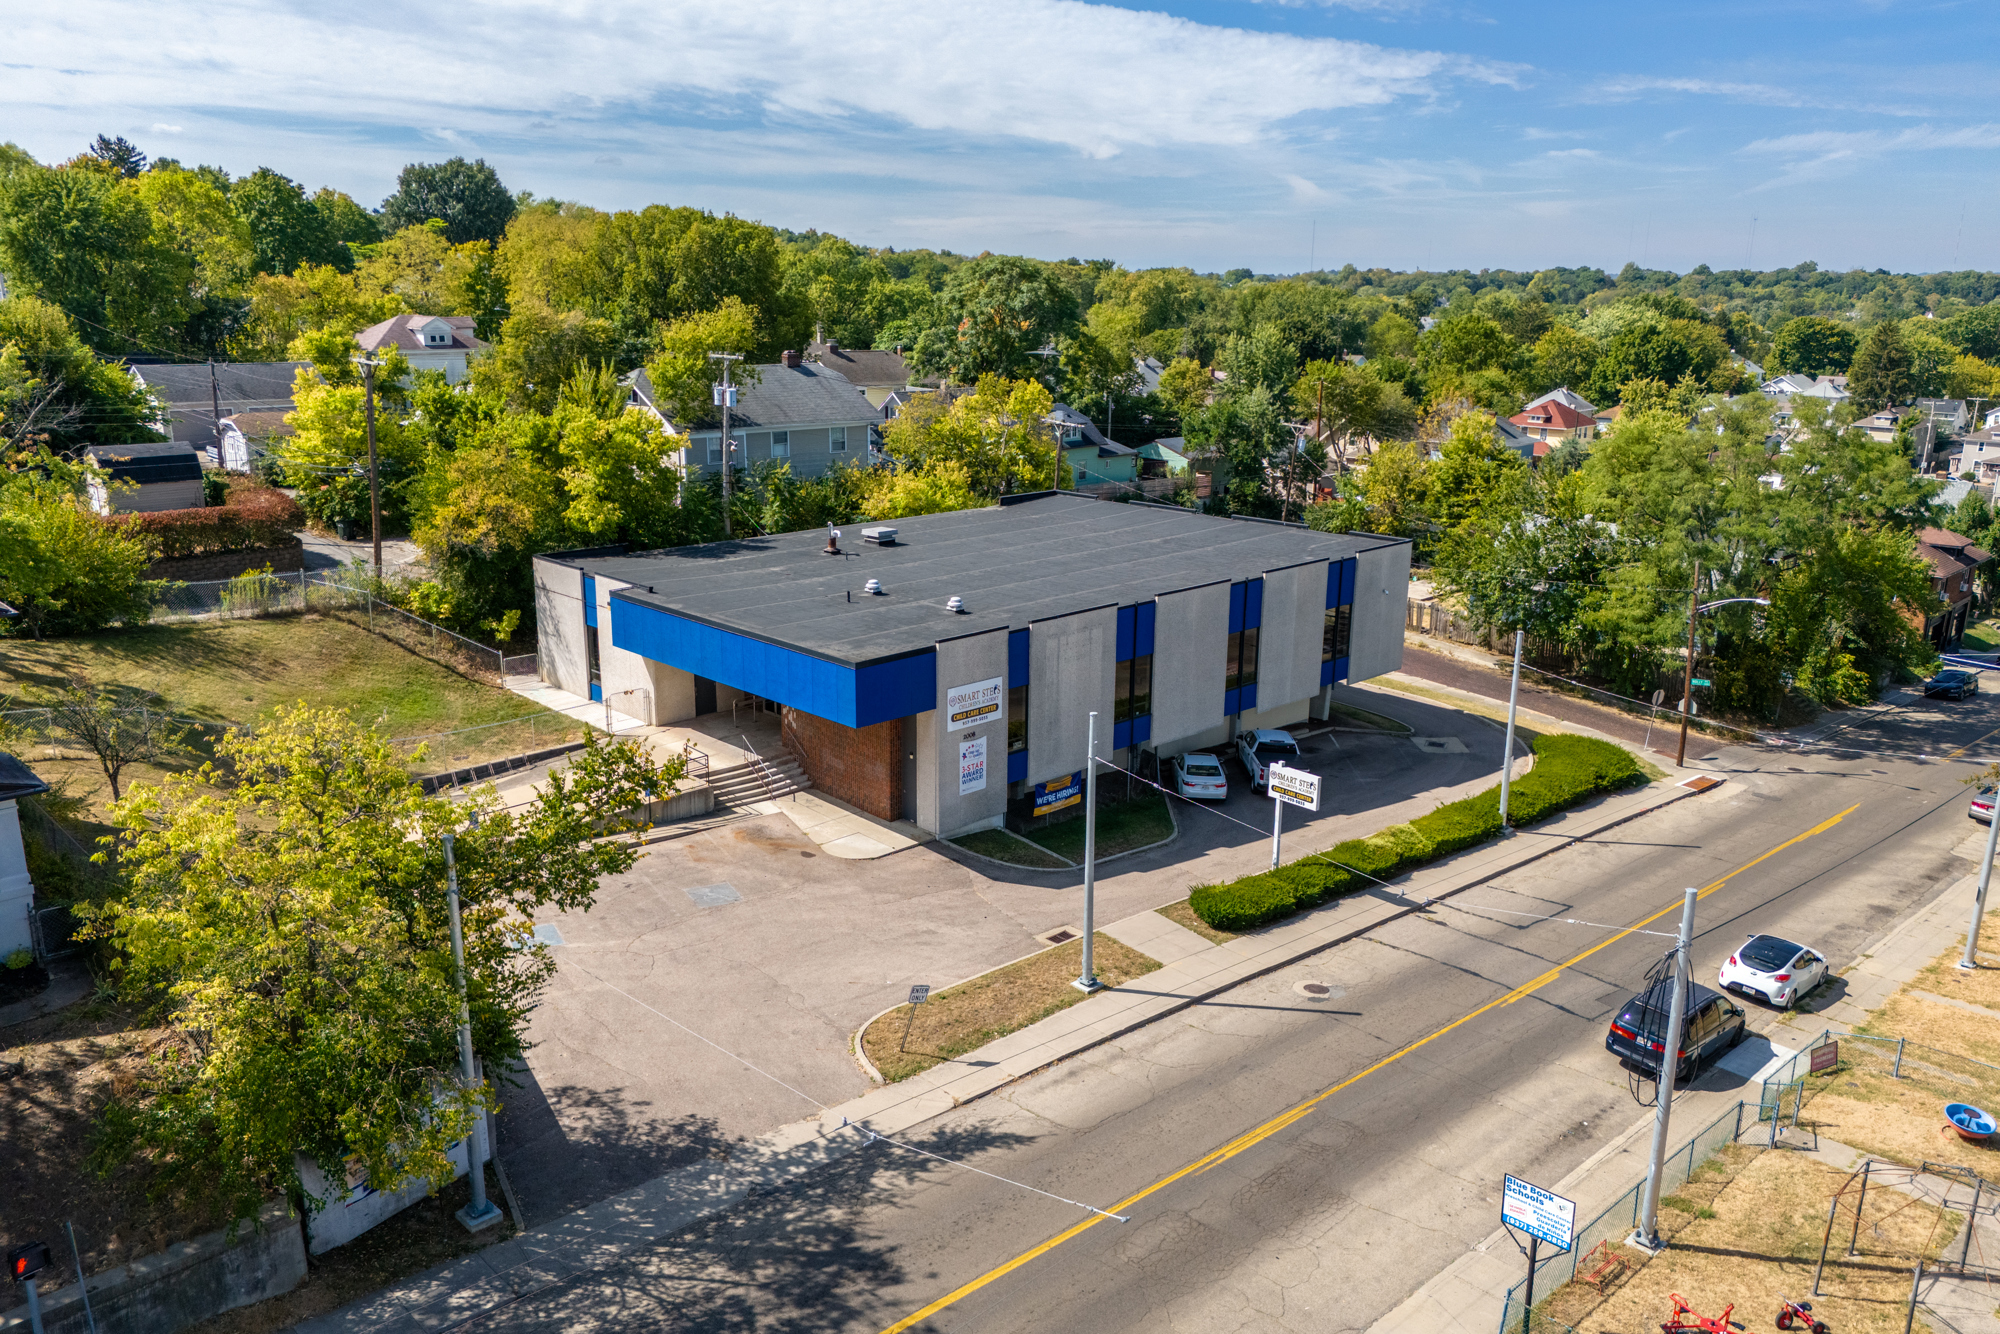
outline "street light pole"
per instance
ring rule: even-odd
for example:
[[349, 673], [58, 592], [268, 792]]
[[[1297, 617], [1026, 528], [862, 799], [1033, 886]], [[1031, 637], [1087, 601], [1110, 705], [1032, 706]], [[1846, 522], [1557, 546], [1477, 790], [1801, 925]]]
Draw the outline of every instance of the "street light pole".
[[1092, 710], [1088, 717], [1087, 744], [1088, 749], [1085, 785], [1084, 915], [1081, 971], [1073, 986], [1085, 992], [1093, 992], [1102, 986], [1094, 971], [1094, 873], [1096, 786], [1097, 782], [1095, 749], [1098, 713]]
[[[443, 836], [447, 878], [449, 919], [460, 1011], [458, 1033], [464, 1085], [468, 1090], [476, 1086], [475, 1064], [466, 987], [463, 938], [454, 851], [455, 834], [448, 830]], [[483, 1130], [485, 1121], [482, 1109], [467, 1137], [469, 1178], [472, 1202], [455, 1216], [470, 1231], [477, 1232], [500, 1221], [502, 1211], [487, 1198], [485, 1187]]]
[[1692, 886], [1684, 891], [1684, 905], [1675, 955], [1669, 1023], [1663, 1039], [1657, 1085], [1656, 1118], [1639, 1225], [1633, 1236], [1634, 1243], [1651, 1252], [1660, 1248], [1657, 1219], [1661, 1179], [1670, 1123], [1671, 1103], [1678, 1072], [1679, 1059], [1690, 981], [1690, 948], [1698, 890]]
[[1687, 650], [1684, 677], [1684, 692], [1682, 701], [1678, 751], [1676, 763], [1677, 767], [1685, 767], [1685, 753], [1691, 707], [1692, 674], [1696, 643], [1696, 620], [1699, 613], [1700, 562], [1697, 558], [1694, 563], [1693, 587], [1690, 594], [1690, 603]]
[[1513, 834], [1508, 817], [1511, 771], [1516, 723], [1516, 715], [1524, 636], [1524, 630], [1516, 630], [1503, 762], [1499, 806], [1499, 818], [1502, 836], [1507, 837]]
[[[1978, 966], [1976, 954], [1978, 938], [1982, 923], [1984, 903], [1992, 876], [1997, 843], [2000, 843], [2000, 808], [1989, 812], [1989, 828], [1963, 956], [1957, 967], [1963, 970], [1975, 970]], [[2000, 784], [1996, 784], [1995, 793], [1996, 807], [2000, 807]]]

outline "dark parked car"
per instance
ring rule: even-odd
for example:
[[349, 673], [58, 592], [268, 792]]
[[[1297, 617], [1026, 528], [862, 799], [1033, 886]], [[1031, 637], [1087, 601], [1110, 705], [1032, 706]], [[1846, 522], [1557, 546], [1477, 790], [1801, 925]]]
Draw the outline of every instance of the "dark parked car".
[[[1708, 1060], [1739, 1044], [1747, 1034], [1747, 1022], [1744, 1011], [1728, 998], [1702, 985], [1691, 984], [1676, 1072], [1676, 1082], [1686, 1081]], [[1663, 981], [1628, 1001], [1613, 1021], [1606, 1039], [1607, 1050], [1644, 1069], [1658, 1070], [1669, 1020], [1672, 991], [1671, 981]]]
[[1957, 700], [1979, 693], [1978, 673], [1957, 669], [1946, 669], [1924, 683], [1924, 696], [1929, 697], [1939, 697]]

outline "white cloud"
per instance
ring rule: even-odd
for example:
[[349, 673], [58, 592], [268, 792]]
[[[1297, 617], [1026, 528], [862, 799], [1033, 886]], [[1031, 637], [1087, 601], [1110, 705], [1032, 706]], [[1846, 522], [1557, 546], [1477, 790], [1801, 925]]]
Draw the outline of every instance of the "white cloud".
[[1550, 150], [1545, 153], [1545, 157], [1552, 159], [1594, 159], [1602, 156], [1597, 150], [1584, 148], [1572, 148], [1559, 150]]
[[2000, 148], [2000, 126], [1992, 123], [1946, 130], [1927, 125], [1892, 133], [1877, 131], [1817, 131], [1755, 140], [1740, 151], [1810, 157], [1821, 160], [1870, 156], [1912, 151]]
[[1584, 99], [1590, 101], [1625, 102], [1653, 93], [1674, 93], [1715, 97], [1736, 102], [1788, 108], [1849, 110], [1901, 116], [1925, 115], [1921, 108], [1857, 102], [1850, 98], [1828, 98], [1784, 87], [1763, 83], [1678, 77], [1620, 76], [1601, 81]]
[[[611, 124], [635, 115], [687, 120], [750, 114], [784, 122], [881, 119], [941, 135], [1060, 144], [1098, 158], [1136, 147], [1253, 144], [1296, 119], [1426, 96], [1441, 82], [1513, 83], [1516, 70], [1447, 54], [1225, 27], [1076, 0], [1026, 0], [1010, 6], [942, 6], [923, 0], [871, 0], [836, 6], [813, 0], [685, 0], [664, 6], [648, 0], [495, 0], [470, 21], [464, 9], [328, 9], [263, 0], [83, 0], [17, 15], [10, 31], [10, 79], [0, 101], [83, 108], [126, 101], [405, 127], [455, 122], [458, 134], [518, 129], [524, 115]], [[223, 46], [199, 34], [229, 31]]]
[[157, 133], [178, 134], [182, 133], [183, 127], [179, 125], [174, 125], [161, 122], [154, 122], [150, 127], [152, 131]]
[[1330, 193], [1316, 183], [1300, 175], [1285, 172], [1282, 177], [1291, 187], [1295, 198], [1302, 201], [1314, 201], [1323, 200], [1331, 197]]

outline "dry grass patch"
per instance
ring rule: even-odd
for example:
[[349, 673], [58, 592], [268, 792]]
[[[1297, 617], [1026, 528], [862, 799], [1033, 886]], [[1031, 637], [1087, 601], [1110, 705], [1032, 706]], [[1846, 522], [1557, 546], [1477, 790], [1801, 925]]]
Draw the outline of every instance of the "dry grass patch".
[[1184, 899], [1156, 910], [1159, 914], [1216, 944], [1224, 943], [1238, 938], [1240, 933], [1228, 932], [1209, 926], [1193, 910], [1188, 900]]
[[1909, 985], [1912, 989], [1924, 991], [2000, 1011], [2000, 949], [2000, 914], [1989, 914], [1983, 922], [1980, 939], [1981, 966], [1977, 970], [1963, 971], [1956, 966], [1963, 953], [1962, 936], [1959, 944], [1923, 970]]
[[[1757, 1152], [1728, 1185], [1711, 1197], [1712, 1219], [1675, 1210], [1680, 1225], [1671, 1247], [1629, 1276], [1599, 1307], [1571, 1321], [1580, 1334], [1629, 1334], [1658, 1327], [1671, 1310], [1669, 1293], [1680, 1293], [1704, 1316], [1716, 1317], [1733, 1302], [1733, 1320], [1751, 1329], [1766, 1328], [1776, 1313], [1780, 1294], [1796, 1299], [1808, 1297], [1831, 1198], [1846, 1176], [1804, 1155], [1783, 1151]], [[1951, 1220], [1936, 1209], [1894, 1189], [1870, 1190], [1856, 1259], [1844, 1259], [1846, 1231], [1835, 1241], [1814, 1309], [1841, 1334], [1901, 1334], [1912, 1270], [1918, 1257], [1934, 1258], [1954, 1228]], [[1563, 1319], [1552, 1302], [1549, 1314]]]
[[2000, 1065], [2000, 1022], [1992, 1016], [1927, 999], [1906, 989], [1893, 996], [1869, 1015], [1865, 1031], [1972, 1057], [1977, 1060]]
[[[893, 1082], [910, 1077], [1088, 999], [1088, 995], [1070, 985], [1081, 969], [1081, 940], [1053, 947], [933, 995], [917, 1012], [905, 1046], [905, 1027], [911, 1024], [911, 1005], [901, 1005], [874, 1021], [863, 1034], [862, 1043], [867, 1056], [886, 1080]], [[1094, 936], [1094, 962], [1099, 978], [1110, 988], [1160, 968], [1160, 963], [1099, 932]]]

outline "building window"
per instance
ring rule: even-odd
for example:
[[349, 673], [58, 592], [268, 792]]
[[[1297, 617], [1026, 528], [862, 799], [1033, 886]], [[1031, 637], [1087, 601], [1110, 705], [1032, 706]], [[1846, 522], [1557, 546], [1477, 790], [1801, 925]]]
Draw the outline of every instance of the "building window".
[[[586, 648], [588, 679], [589, 685], [594, 688], [601, 687], [602, 682], [599, 634], [599, 627], [592, 625], [586, 628]], [[598, 697], [593, 693], [593, 699]]]
[[1008, 752], [1025, 752], [1028, 748], [1028, 685], [1017, 685], [1009, 690], [1007, 707], [1008, 713]]
[[770, 458], [775, 459], [788, 459], [791, 455], [791, 451], [788, 431], [773, 431], [770, 436]]
[[1352, 607], [1348, 604], [1326, 610], [1323, 634], [1323, 662], [1330, 662], [1349, 656]]
[[1254, 684], [1257, 679], [1256, 667], [1258, 627], [1250, 627], [1228, 636], [1225, 688], [1231, 690]]
[[1126, 722], [1150, 714], [1150, 693], [1153, 658], [1150, 654], [1117, 663], [1117, 683], [1114, 722]]
[[847, 451], [847, 428], [843, 426], [831, 427], [829, 433], [829, 451], [835, 453], [842, 453]]
[[705, 443], [707, 462], [711, 465], [719, 465], [722, 461], [722, 454], [721, 437], [717, 437], [706, 439]]

